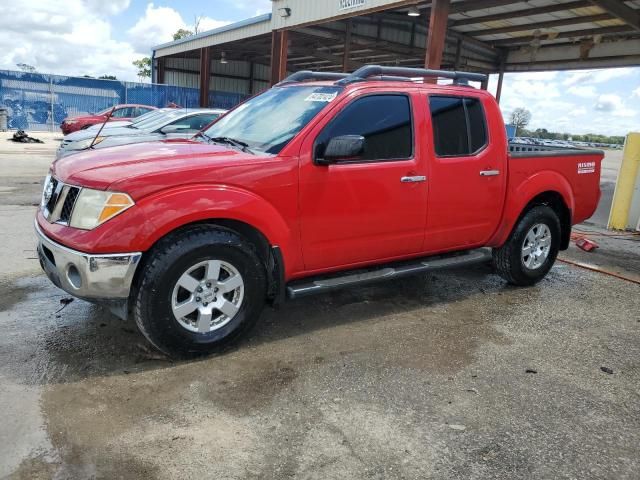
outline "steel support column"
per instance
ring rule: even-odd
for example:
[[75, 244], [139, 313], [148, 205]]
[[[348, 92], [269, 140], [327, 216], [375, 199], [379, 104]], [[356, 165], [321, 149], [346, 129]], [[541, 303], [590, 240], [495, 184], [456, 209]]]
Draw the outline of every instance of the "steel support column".
[[425, 63], [425, 67], [431, 69], [440, 69], [445, 46], [450, 0], [433, 0], [431, 7], [431, 12], [429, 21]]
[[200, 68], [199, 91], [200, 89], [199, 103], [200, 107], [209, 107], [209, 94], [211, 70], [211, 51], [209, 47], [200, 48]]
[[160, 57], [157, 61], [157, 74], [156, 83], [163, 84], [165, 83], [165, 70], [166, 58], [164, 57]]
[[343, 68], [343, 72], [350, 72], [350, 60], [351, 46], [352, 26], [352, 22], [350, 18], [346, 22], [345, 39], [344, 44], [343, 59], [342, 63]]
[[272, 37], [271, 60], [271, 76], [270, 83], [273, 85], [286, 78], [288, 53], [288, 30], [272, 30]]

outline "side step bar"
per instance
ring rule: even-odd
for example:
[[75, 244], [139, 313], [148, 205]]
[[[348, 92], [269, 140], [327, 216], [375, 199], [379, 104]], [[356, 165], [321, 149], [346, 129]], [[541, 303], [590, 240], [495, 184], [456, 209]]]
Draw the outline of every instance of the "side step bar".
[[492, 259], [491, 248], [481, 248], [452, 254], [428, 257], [393, 265], [382, 266], [374, 270], [358, 270], [353, 273], [346, 273], [341, 275], [311, 279], [305, 279], [289, 283], [286, 288], [287, 296], [292, 299], [332, 290], [408, 276], [439, 269], [451, 268], [486, 262]]

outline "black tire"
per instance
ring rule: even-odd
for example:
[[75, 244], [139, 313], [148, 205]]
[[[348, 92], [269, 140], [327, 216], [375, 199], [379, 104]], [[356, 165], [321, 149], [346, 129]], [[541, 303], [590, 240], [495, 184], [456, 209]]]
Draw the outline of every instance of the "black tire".
[[[536, 283], [546, 276], [556, 260], [559, 249], [561, 232], [560, 220], [553, 209], [543, 204], [532, 208], [520, 219], [507, 241], [502, 247], [493, 250], [493, 262], [497, 273], [509, 283], [518, 286], [529, 286]], [[543, 263], [537, 268], [528, 268], [522, 258], [523, 246], [526, 236], [533, 227], [540, 224], [546, 225], [551, 235], [550, 249]]]
[[[251, 243], [234, 231], [215, 226], [200, 225], [189, 228], [170, 235], [159, 241], [149, 253], [149, 257], [145, 261], [134, 292], [133, 313], [137, 326], [145, 337], [160, 351], [172, 357], [183, 358], [219, 352], [229, 347], [248, 332], [256, 323], [266, 302], [266, 278], [264, 266]], [[207, 333], [193, 332], [181, 325], [172, 312], [173, 290], [181, 275], [193, 265], [206, 260], [219, 260], [233, 265], [242, 276], [244, 293], [239, 309], [224, 326]]]

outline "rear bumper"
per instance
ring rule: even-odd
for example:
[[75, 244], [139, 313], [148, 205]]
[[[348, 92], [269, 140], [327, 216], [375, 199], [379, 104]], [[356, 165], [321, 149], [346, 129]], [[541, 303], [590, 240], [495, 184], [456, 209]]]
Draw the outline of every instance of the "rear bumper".
[[118, 254], [88, 254], [70, 249], [51, 240], [42, 231], [36, 221], [35, 228], [37, 239], [37, 250], [41, 266], [51, 281], [57, 286], [72, 295], [84, 299], [98, 301], [122, 300], [128, 298], [136, 269], [143, 253], [137, 252]]

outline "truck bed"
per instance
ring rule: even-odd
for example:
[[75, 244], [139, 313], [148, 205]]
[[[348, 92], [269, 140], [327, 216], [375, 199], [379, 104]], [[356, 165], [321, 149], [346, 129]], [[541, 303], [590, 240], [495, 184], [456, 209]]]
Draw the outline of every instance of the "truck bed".
[[564, 184], [564, 190], [567, 195], [567, 202], [572, 214], [572, 224], [580, 223], [592, 216], [596, 209], [600, 198], [600, 182], [601, 162], [604, 157], [604, 151], [595, 149], [564, 148], [525, 144], [509, 143], [509, 193], [516, 196], [521, 190], [520, 186], [533, 178], [544, 179], [542, 183], [551, 185], [555, 181], [559, 189]]

